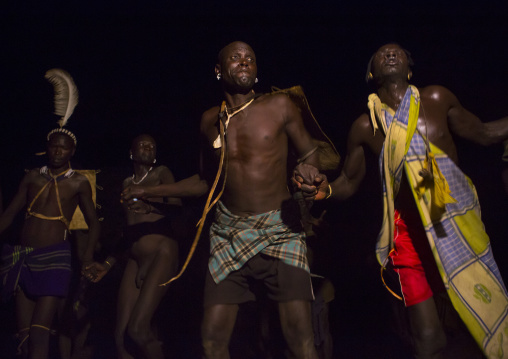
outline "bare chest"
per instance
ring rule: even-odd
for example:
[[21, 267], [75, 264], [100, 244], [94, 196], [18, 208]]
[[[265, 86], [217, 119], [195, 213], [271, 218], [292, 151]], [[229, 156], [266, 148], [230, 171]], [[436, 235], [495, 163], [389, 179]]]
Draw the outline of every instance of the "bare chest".
[[257, 154], [271, 153], [287, 146], [287, 141], [283, 126], [282, 121], [276, 118], [266, 115], [253, 116], [253, 114], [248, 114], [240, 113], [231, 119], [227, 131], [226, 141], [229, 159], [251, 157]]
[[57, 182], [44, 180], [35, 182], [30, 185], [28, 189], [28, 203], [32, 210], [42, 213], [55, 214], [59, 214], [61, 208], [63, 212], [75, 209], [77, 202], [77, 185], [70, 179], [65, 179]]

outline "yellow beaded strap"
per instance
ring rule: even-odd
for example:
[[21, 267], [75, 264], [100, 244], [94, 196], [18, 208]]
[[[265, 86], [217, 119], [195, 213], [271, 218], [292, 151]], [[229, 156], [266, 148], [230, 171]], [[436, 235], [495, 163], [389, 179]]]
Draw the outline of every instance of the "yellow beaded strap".
[[[58, 188], [58, 183], [57, 178], [70, 170], [68, 169], [56, 175], [53, 175], [50, 173], [51, 178], [41, 189], [36, 195], [30, 204], [27, 209], [27, 215], [47, 220], [58, 220], [62, 222], [69, 228], [70, 223], [66, 217], [63, 214]], [[32, 207], [36, 201], [47, 187], [48, 187], [51, 182], [55, 182], [55, 188], [57, 201], [59, 208], [60, 216], [54, 216], [52, 217], [31, 211]]]

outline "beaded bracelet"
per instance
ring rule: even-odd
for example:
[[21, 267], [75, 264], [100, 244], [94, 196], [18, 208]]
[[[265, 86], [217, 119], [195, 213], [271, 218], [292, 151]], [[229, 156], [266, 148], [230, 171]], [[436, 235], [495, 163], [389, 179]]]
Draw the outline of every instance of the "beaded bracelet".
[[325, 198], [326, 199], [330, 198], [332, 194], [332, 189], [330, 184], [328, 185], [329, 193]]

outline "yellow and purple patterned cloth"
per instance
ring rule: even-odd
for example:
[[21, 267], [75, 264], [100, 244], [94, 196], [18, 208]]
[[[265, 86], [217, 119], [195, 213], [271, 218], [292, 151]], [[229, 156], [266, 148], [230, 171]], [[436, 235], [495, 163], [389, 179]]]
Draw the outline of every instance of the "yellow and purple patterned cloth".
[[[470, 180], [445, 153], [431, 143], [416, 130], [420, 100], [418, 90], [411, 85], [396, 112], [381, 103], [375, 94], [369, 96], [369, 105], [374, 128], [382, 127], [386, 137], [383, 151], [380, 157], [380, 165], [383, 182], [384, 200], [384, 213], [383, 226], [378, 238], [376, 251], [379, 262], [383, 264], [389, 252], [393, 247], [393, 228], [394, 203], [404, 171], [412, 190], [415, 201], [442, 279], [452, 303], [469, 330], [488, 358], [508, 358], [508, 301], [507, 292], [492, 252], [489, 239], [481, 220], [479, 203], [475, 188]], [[429, 168], [430, 161], [433, 181], [423, 181], [419, 171]]]
[[68, 293], [71, 276], [71, 250], [69, 241], [67, 240], [54, 245], [38, 248], [26, 247], [19, 245], [12, 246], [4, 244], [1, 257], [0, 274], [3, 301], [6, 301], [15, 293], [18, 287], [22, 289], [25, 294], [30, 297], [49, 296], [65, 297]]

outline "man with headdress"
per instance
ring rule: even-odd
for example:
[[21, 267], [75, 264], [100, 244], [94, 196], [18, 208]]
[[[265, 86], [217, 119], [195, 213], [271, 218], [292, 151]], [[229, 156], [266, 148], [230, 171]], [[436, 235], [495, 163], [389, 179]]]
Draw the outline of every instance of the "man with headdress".
[[[291, 355], [296, 358], [317, 358], [311, 322], [310, 301], [314, 299], [306, 255], [305, 235], [300, 222], [300, 211], [287, 186], [287, 163], [290, 144], [294, 147], [300, 162], [309, 163], [319, 167], [318, 147], [304, 125], [299, 109], [287, 95], [282, 93], [256, 95], [252, 87], [257, 81], [257, 66], [255, 54], [249, 45], [236, 41], [220, 50], [214, 75], [222, 82], [225, 100], [221, 106], [213, 107], [204, 113], [201, 120], [201, 132], [204, 139], [202, 164], [216, 167], [218, 162], [223, 164], [216, 177], [206, 205], [207, 210], [216, 202], [215, 220], [210, 230], [211, 252], [205, 286], [204, 315], [202, 326], [202, 340], [206, 358], [227, 358], [229, 341], [236, 321], [239, 304], [257, 299], [249, 283], [260, 280], [266, 286], [269, 298], [278, 302], [281, 325]], [[132, 187], [123, 192], [123, 200], [151, 196], [179, 196], [203, 194], [208, 188], [198, 175], [174, 184], [142, 189]], [[221, 190], [222, 197], [211, 202], [214, 186]]]
[[488, 237], [480, 218], [479, 204], [474, 187], [469, 179], [457, 166], [457, 151], [452, 134], [482, 145], [497, 144], [508, 138], [508, 118], [485, 123], [464, 108], [453, 93], [441, 86], [430, 86], [419, 89], [410, 84], [412, 60], [408, 52], [398, 45], [390, 43], [379, 48], [370, 60], [367, 73], [367, 81], [375, 81], [377, 92], [369, 96], [368, 106], [371, 112], [362, 115], [353, 123], [348, 139], [348, 152], [341, 175], [328, 186], [325, 176], [316, 175], [316, 170], [304, 165], [298, 167], [296, 179], [316, 186], [301, 187], [318, 199], [328, 196], [342, 201], [355, 193], [366, 172], [366, 151], [370, 150], [378, 155], [383, 186], [384, 218], [376, 249], [377, 257], [383, 268], [392, 267], [398, 276], [410, 323], [416, 358], [440, 358], [444, 356], [447, 339], [439, 319], [434, 298], [445, 289], [454, 307], [480, 347], [489, 358], [502, 358], [508, 351], [508, 301], [506, 289], [493, 257]]
[[69, 227], [71, 219], [78, 206], [83, 213], [89, 228], [88, 246], [83, 257], [82, 267], [85, 274], [93, 276], [93, 273], [88, 273], [86, 267], [93, 262], [93, 254], [100, 230], [92, 195], [92, 190], [88, 179], [71, 168], [70, 161], [75, 152], [77, 140], [74, 134], [62, 126], [48, 133], [46, 153], [49, 161], [46, 166], [30, 170], [24, 177], [14, 198], [0, 218], [0, 234], [11, 224], [18, 213], [25, 208], [25, 217], [18, 245], [12, 246], [4, 244], [0, 272], [3, 299], [7, 300], [15, 294], [15, 301], [18, 335], [20, 342], [19, 348], [24, 354], [34, 358], [48, 358], [49, 339], [54, 317], [61, 298], [67, 296], [71, 274], [71, 250], [69, 240]]

